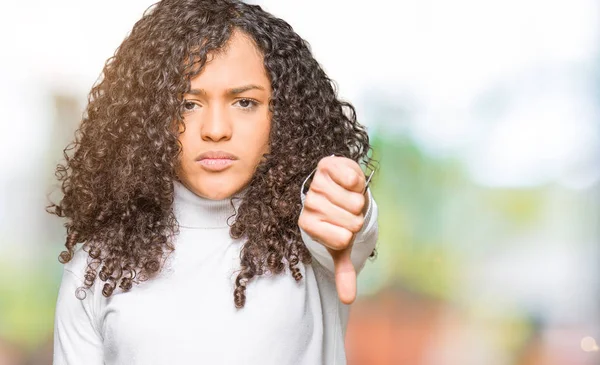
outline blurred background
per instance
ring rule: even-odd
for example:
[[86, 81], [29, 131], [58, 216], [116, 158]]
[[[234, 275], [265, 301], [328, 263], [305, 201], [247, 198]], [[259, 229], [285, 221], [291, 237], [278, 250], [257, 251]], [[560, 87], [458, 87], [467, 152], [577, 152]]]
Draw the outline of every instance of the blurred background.
[[[346, 342], [349, 365], [575, 365], [600, 364], [600, 250], [599, 245], [600, 189], [600, 4], [593, 0], [372, 0], [368, 2], [252, 0], [290, 23], [301, 36], [310, 42], [315, 56], [338, 85], [340, 97], [355, 104], [360, 122], [367, 125], [380, 166], [371, 186], [380, 209], [378, 254], [359, 275], [359, 298], [352, 307]], [[57, 188], [53, 172], [83, 113], [88, 93], [103, 65], [153, 0], [52, 1], [3, 2], [0, 13], [0, 147], [0, 365], [51, 364], [54, 307], [63, 266], [56, 260], [66, 238], [61, 220], [44, 212], [48, 195]]]

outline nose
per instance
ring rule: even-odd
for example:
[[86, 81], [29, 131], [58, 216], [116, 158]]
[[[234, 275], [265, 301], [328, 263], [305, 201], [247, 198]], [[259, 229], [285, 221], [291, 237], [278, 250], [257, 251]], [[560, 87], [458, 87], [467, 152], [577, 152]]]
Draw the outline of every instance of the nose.
[[229, 115], [224, 108], [215, 106], [209, 108], [207, 115], [202, 124], [201, 131], [202, 139], [205, 141], [212, 141], [217, 142], [223, 140], [227, 140], [231, 138], [232, 131], [232, 127]]

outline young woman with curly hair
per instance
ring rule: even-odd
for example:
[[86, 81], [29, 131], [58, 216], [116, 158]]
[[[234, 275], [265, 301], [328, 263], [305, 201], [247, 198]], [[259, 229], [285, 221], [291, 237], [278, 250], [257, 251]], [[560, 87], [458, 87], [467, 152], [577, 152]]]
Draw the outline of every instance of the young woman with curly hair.
[[349, 306], [356, 294], [356, 277], [375, 248], [378, 234], [377, 209], [359, 162], [371, 166], [369, 139], [351, 104], [338, 100], [332, 83], [311, 54], [308, 45], [288, 24], [257, 7], [233, 0], [164, 0], [149, 8], [106, 64], [101, 77], [90, 92], [89, 102], [74, 141], [65, 150], [66, 163], [56, 168], [64, 197], [47, 210], [66, 219], [66, 249], [58, 258], [65, 264], [55, 314], [54, 365], [108, 364], [345, 364], [344, 338]]

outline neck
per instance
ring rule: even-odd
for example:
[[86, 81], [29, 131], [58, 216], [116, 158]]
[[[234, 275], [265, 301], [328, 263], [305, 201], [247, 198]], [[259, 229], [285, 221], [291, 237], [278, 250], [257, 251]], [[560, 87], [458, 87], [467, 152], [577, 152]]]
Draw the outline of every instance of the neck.
[[228, 228], [234, 221], [234, 217], [238, 208], [248, 187], [233, 195], [233, 202], [231, 197], [220, 200], [212, 200], [197, 195], [189, 189], [178, 180], [174, 180], [174, 212], [180, 227], [195, 228]]

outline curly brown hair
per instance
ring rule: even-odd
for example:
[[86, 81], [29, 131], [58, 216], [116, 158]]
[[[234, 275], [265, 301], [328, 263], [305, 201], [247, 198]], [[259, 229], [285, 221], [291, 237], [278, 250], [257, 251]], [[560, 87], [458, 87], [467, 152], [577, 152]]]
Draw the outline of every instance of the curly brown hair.
[[57, 166], [56, 173], [64, 196], [58, 204], [52, 203], [47, 207], [48, 212], [66, 218], [66, 250], [60, 253], [59, 262], [64, 263], [71, 261], [77, 243], [82, 241], [89, 258], [82, 289], [89, 289], [98, 276], [104, 283], [102, 294], [109, 298], [117, 286], [126, 292], [135, 284], [153, 277], [161, 270], [164, 257], [175, 249], [173, 239], [178, 233], [179, 227], [172, 208], [174, 197], [173, 184], [182, 147], [177, 137], [184, 130], [182, 113], [183, 95], [190, 90], [190, 80], [201, 72], [209, 54], [223, 50], [234, 29], [248, 34], [264, 57], [264, 64], [272, 85], [270, 151], [256, 168], [230, 229], [232, 238], [247, 238], [240, 254], [241, 269], [235, 281], [234, 302], [239, 309], [245, 305], [247, 282], [267, 271], [276, 274], [284, 272], [286, 260], [295, 281], [303, 279], [297, 264], [311, 262], [311, 256], [302, 240], [297, 222], [302, 207], [299, 192], [303, 180], [323, 157], [333, 154], [341, 155], [371, 167], [369, 136], [364, 127], [357, 123], [355, 109], [350, 103], [338, 100], [333, 83], [313, 57], [307, 42], [297, 35], [288, 23], [269, 14], [257, 6], [234, 0], [163, 0], [149, 7], [104, 67], [101, 76], [89, 93], [88, 104], [74, 139], [64, 150], [65, 163]]

